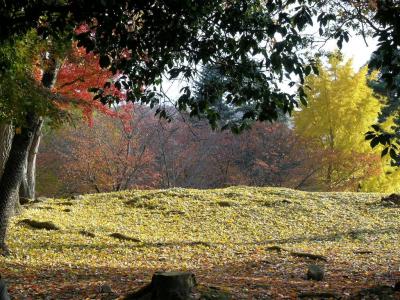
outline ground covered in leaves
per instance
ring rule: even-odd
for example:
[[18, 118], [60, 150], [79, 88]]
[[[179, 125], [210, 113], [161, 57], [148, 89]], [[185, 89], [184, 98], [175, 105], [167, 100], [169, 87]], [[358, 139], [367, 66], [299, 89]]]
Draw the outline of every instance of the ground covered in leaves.
[[[105, 299], [111, 296], [105, 292], [112, 288], [114, 298], [134, 290], [150, 281], [153, 272], [163, 270], [188, 270], [194, 272], [198, 282], [231, 293], [234, 299], [295, 299], [307, 292], [330, 292], [346, 299], [362, 288], [384, 284], [391, 285], [400, 280], [400, 208], [382, 203], [378, 194], [345, 193], [307, 193], [288, 189], [236, 187], [216, 190], [198, 190], [176, 189], [157, 191], [130, 191], [106, 194], [88, 195], [74, 199], [47, 199], [26, 205], [23, 214], [13, 219], [9, 233], [8, 243], [13, 255], [0, 259], [0, 273], [6, 280], [11, 296], [15, 299]], [[316, 263], [325, 269], [325, 280], [316, 282], [306, 279], [307, 266]], [[316, 260], [309, 257], [295, 256], [292, 252], [297, 252], [321, 255], [323, 259]], [[47, 229], [37, 229], [43, 225]]]

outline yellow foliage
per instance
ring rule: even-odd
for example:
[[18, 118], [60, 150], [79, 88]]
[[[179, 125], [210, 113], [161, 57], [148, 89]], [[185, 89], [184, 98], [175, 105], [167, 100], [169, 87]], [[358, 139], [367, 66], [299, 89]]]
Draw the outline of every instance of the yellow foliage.
[[[350, 252], [366, 245], [378, 253], [388, 247], [397, 254], [399, 247], [399, 230], [388, 231], [387, 235], [378, 234], [379, 229], [400, 228], [400, 211], [379, 205], [381, 195], [376, 194], [348, 193], [311, 193], [279, 188], [236, 187], [216, 190], [200, 190], [178, 189], [151, 191], [136, 190], [106, 194], [86, 195], [81, 200], [51, 199], [33, 204], [12, 221], [8, 241], [14, 256], [0, 259], [1, 264], [24, 264], [31, 267], [40, 266], [67, 265], [115, 268], [141, 268], [162, 267], [188, 269], [197, 268], [206, 261], [211, 264], [218, 264], [222, 261], [239, 260], [235, 253], [242, 253], [244, 261], [256, 250], [265, 253], [267, 246], [278, 245], [296, 251], [308, 251], [347, 260]], [[60, 231], [34, 230], [20, 223], [24, 219], [53, 222]], [[127, 241], [110, 237], [113, 232], [133, 238]], [[350, 235], [351, 230], [361, 231], [362, 239], [353, 239]], [[93, 238], [82, 232], [94, 233]], [[222, 201], [231, 205], [221, 205]], [[165, 257], [165, 261], [160, 261], [160, 257]]]
[[332, 55], [329, 59], [329, 67], [325, 68], [320, 62], [319, 67], [319, 75], [312, 75], [308, 76], [305, 84], [311, 89], [307, 89], [308, 102], [308, 106], [294, 116], [295, 123], [297, 132], [308, 137], [318, 139], [322, 147], [328, 148], [332, 146], [336, 149], [347, 152], [351, 152], [355, 150], [362, 153], [371, 152], [371, 148], [364, 138], [365, 132], [369, 130], [370, 125], [376, 122], [378, 113], [381, 107], [379, 100], [375, 97], [372, 89], [368, 87], [367, 80], [372, 78], [367, 75], [368, 71], [367, 66], [356, 72], [353, 69], [351, 60], [343, 63], [339, 55]]
[[382, 160], [380, 168], [381, 172], [377, 175], [367, 179], [362, 182], [361, 187], [361, 191], [366, 192], [375, 192], [396, 193], [400, 193], [400, 171], [397, 169], [390, 166], [390, 157]]
[[[377, 98], [372, 90], [368, 85], [368, 81], [377, 77], [377, 73], [368, 74], [368, 70], [366, 66], [355, 72], [352, 66], [352, 59], [344, 62], [339, 52], [329, 56], [327, 67], [321, 61], [318, 67], [320, 75], [311, 75], [307, 77], [305, 82], [309, 105], [295, 114], [294, 119], [296, 132], [310, 141], [310, 146], [313, 151], [321, 151], [322, 159], [316, 163], [321, 164], [321, 170], [319, 174], [319, 179], [323, 188], [341, 190], [355, 190], [388, 192], [398, 191], [400, 187], [399, 182], [400, 174], [387, 165], [387, 161], [380, 161], [380, 149], [371, 149], [369, 142], [365, 140], [365, 133], [370, 130], [370, 126], [377, 122], [377, 117], [382, 105], [382, 99]], [[390, 121], [384, 126], [390, 126]]]

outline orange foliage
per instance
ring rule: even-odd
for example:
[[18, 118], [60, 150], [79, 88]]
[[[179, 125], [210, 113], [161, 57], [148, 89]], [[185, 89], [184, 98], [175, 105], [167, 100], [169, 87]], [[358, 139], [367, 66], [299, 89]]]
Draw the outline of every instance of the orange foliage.
[[[127, 105], [123, 103], [126, 95], [115, 87], [114, 83], [120, 75], [114, 74], [109, 70], [100, 68], [99, 57], [92, 53], [86, 53], [85, 49], [77, 47], [76, 43], [73, 43], [68, 54], [64, 59], [57, 74], [56, 82], [52, 90], [53, 93], [58, 95], [57, 99], [52, 103], [61, 110], [67, 110], [71, 109], [71, 105], [78, 107], [83, 113], [83, 118], [91, 125], [93, 125], [93, 112], [97, 111], [103, 114], [115, 117], [119, 117], [127, 122], [127, 115], [130, 116], [133, 108], [132, 104]], [[93, 87], [104, 89], [104, 95], [110, 95], [120, 98], [122, 102], [121, 106], [125, 106], [120, 116], [116, 109], [103, 104], [99, 101], [94, 99], [94, 94], [88, 90]], [[34, 80], [40, 83], [47, 64], [55, 62], [54, 60], [46, 58], [49, 54], [47, 49], [43, 48], [34, 63], [34, 67], [32, 73]], [[85, 26], [80, 26], [77, 30], [86, 31]], [[108, 81], [110, 86], [103, 87]]]
[[[104, 114], [116, 117], [118, 115], [115, 110], [110, 108], [99, 101], [93, 99], [94, 94], [87, 90], [92, 87], [103, 87], [106, 82], [111, 82], [116, 79], [117, 79], [118, 75], [113, 75], [111, 71], [101, 68], [99, 64], [99, 58], [92, 53], [87, 54], [83, 48], [79, 48], [73, 45], [71, 53], [64, 61], [59, 71], [56, 84], [53, 91], [69, 99], [79, 107], [80, 107], [86, 120], [93, 126], [93, 121], [92, 114], [94, 110], [99, 111]], [[124, 94], [117, 89], [111, 83], [110, 87], [105, 89], [107, 94], [117, 96], [122, 99], [124, 99]]]

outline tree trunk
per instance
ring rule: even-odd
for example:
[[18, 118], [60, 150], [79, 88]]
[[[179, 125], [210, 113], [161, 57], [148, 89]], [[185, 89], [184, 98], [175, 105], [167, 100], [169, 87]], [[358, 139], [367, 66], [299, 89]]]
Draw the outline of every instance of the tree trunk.
[[[0, 177], [1, 179], [4, 169], [4, 168], [10, 152], [12, 141], [14, 134], [14, 129], [12, 125], [8, 124], [1, 124], [0, 127]], [[21, 207], [19, 203], [19, 199], [18, 194], [16, 191], [15, 193], [12, 197], [14, 205], [12, 205], [12, 209], [10, 213], [13, 215], [18, 215], [21, 211]], [[18, 192], [18, 187], [17, 190]]]
[[36, 163], [37, 155], [39, 148], [43, 123], [43, 119], [39, 119], [37, 123], [34, 131], [32, 143], [30, 146], [28, 154], [24, 166], [23, 177], [21, 183], [19, 194], [20, 198], [23, 198], [27, 200], [35, 200], [36, 182]]
[[27, 113], [26, 127], [21, 128], [21, 132], [14, 135], [11, 146], [10, 152], [7, 160], [5, 164], [3, 175], [0, 180], [0, 250], [1, 254], [6, 255], [9, 253], [6, 243], [6, 236], [9, 219], [13, 210], [14, 203], [13, 199], [13, 195], [17, 194], [23, 172], [24, 165], [33, 137], [33, 135], [37, 119], [33, 113]]
[[196, 283], [194, 275], [192, 273], [182, 272], [157, 272], [153, 275], [151, 283], [140, 290], [128, 295], [123, 299], [128, 300], [187, 300], [191, 299], [190, 294]]
[[28, 156], [28, 171], [27, 173], [28, 177], [28, 181], [30, 193], [32, 199], [35, 199], [36, 185], [36, 166], [37, 154], [39, 150], [40, 143], [42, 134], [43, 121], [42, 117], [38, 123], [35, 132]]
[[6, 162], [8, 158], [9, 152], [10, 152], [13, 135], [13, 130], [11, 125], [7, 124], [1, 124], [0, 127], [0, 178], [1, 178], [4, 168]]
[[334, 132], [332, 127], [330, 127], [329, 130], [328, 140], [329, 144], [329, 148], [330, 152], [328, 158], [328, 164], [326, 178], [326, 186], [330, 192], [333, 188], [333, 172], [334, 170], [333, 159], [335, 152], [335, 137]]
[[29, 196], [29, 187], [28, 183], [27, 172], [28, 166], [27, 159], [25, 159], [23, 166], [22, 176], [19, 189], [19, 197], [21, 202], [24, 203], [30, 200], [31, 199]]

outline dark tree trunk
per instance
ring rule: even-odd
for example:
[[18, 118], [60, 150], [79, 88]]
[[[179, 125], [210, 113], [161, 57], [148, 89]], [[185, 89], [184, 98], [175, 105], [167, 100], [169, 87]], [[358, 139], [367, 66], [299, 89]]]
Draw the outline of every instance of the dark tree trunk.
[[[12, 125], [10, 124], [1, 124], [0, 127], [0, 179], [1, 179], [4, 169], [7, 160], [10, 152], [12, 141], [14, 134], [14, 129]], [[18, 187], [15, 193], [14, 193], [12, 197], [14, 205], [12, 205], [11, 213], [12, 215], [16, 215], [20, 213], [22, 209], [21, 208], [19, 201], [18, 191]]]
[[25, 162], [33, 137], [34, 130], [37, 122], [37, 119], [33, 113], [28, 113], [25, 127], [21, 128], [21, 132], [14, 135], [9, 155], [5, 165], [3, 175], [0, 180], [0, 248], [1, 254], [6, 255], [9, 253], [6, 243], [6, 236], [9, 219], [13, 210], [14, 200], [13, 202], [13, 197], [18, 191], [22, 176]]
[[13, 135], [13, 130], [12, 125], [6, 124], [1, 124], [0, 127], [0, 178], [1, 178], [4, 168], [6, 162], [10, 151]]

